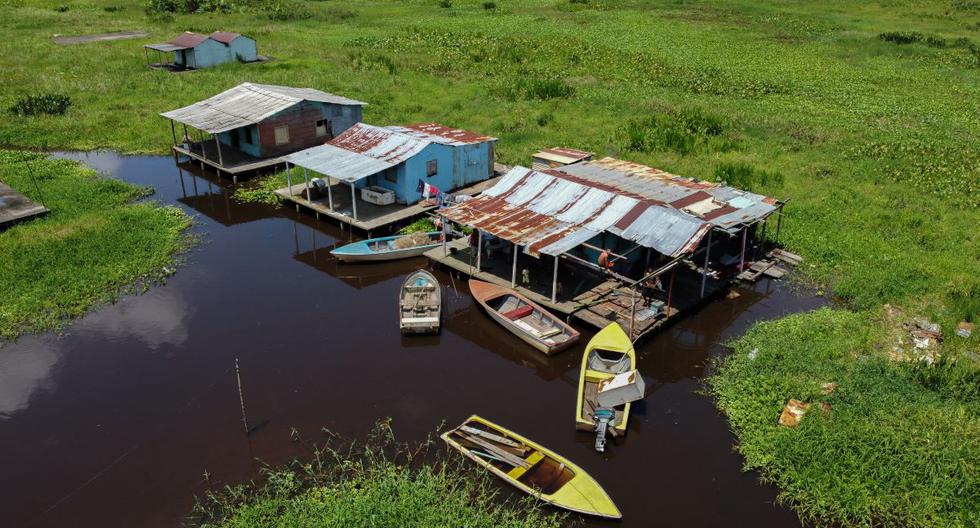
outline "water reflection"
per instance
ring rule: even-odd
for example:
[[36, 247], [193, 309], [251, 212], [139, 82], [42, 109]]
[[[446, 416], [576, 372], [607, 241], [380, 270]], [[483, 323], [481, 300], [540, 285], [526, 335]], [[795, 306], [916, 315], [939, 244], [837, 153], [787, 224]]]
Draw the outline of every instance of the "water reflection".
[[33, 395], [38, 391], [52, 388], [51, 376], [53, 369], [58, 363], [61, 355], [58, 349], [57, 340], [54, 336], [40, 337], [31, 336], [22, 339], [13, 346], [0, 347], [0, 420], [9, 418], [15, 413], [27, 408]]
[[115, 304], [101, 308], [79, 322], [72, 331], [88, 338], [109, 340], [118, 342], [136, 339], [149, 349], [156, 350], [163, 344], [182, 345], [188, 338], [187, 321], [193, 309], [186, 303], [180, 290], [172, 288], [159, 288], [142, 296], [126, 298]]

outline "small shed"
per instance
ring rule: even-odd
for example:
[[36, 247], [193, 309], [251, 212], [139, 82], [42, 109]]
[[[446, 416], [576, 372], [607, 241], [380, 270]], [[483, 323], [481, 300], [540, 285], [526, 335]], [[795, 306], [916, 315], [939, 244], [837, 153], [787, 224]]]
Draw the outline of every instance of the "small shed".
[[568, 165], [582, 161], [587, 161], [592, 159], [594, 153], [569, 148], [559, 147], [552, 147], [554, 148], [543, 149], [539, 151], [532, 156], [532, 170], [544, 170]]
[[[233, 61], [248, 62], [260, 61], [255, 40], [247, 36], [231, 32], [218, 31], [209, 35], [187, 32], [166, 43], [145, 45], [143, 49], [155, 51], [161, 54], [173, 54], [169, 64], [166, 60], [162, 60], [155, 66], [166, 66], [175, 69], [195, 69], [206, 68]], [[147, 53], [147, 61], [149, 64], [149, 54]]]
[[[209, 164], [220, 170], [233, 173], [240, 167], [259, 168], [257, 160], [272, 159], [274, 164], [280, 162], [277, 157], [322, 143], [344, 132], [362, 119], [362, 109], [367, 103], [313, 89], [251, 83], [244, 83], [202, 101], [160, 115], [171, 120], [175, 151]], [[174, 123], [183, 124], [183, 139], [179, 139]], [[199, 131], [195, 142], [188, 127]], [[205, 132], [212, 137], [208, 141], [204, 136]]]
[[464, 130], [452, 128], [433, 123], [380, 127], [359, 122], [345, 132], [329, 142], [286, 156], [284, 161], [327, 177], [329, 181], [338, 180], [355, 188], [381, 188], [394, 194], [396, 203], [410, 205], [419, 202], [422, 198], [421, 183], [428, 184], [445, 193], [492, 178], [496, 138]]

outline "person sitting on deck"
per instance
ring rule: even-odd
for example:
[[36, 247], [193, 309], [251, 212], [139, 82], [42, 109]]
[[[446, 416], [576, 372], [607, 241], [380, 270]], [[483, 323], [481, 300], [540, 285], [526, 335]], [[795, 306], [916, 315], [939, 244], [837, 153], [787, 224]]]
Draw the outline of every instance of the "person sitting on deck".
[[[664, 291], [664, 289], [661, 281], [659, 275], [650, 277], [643, 282], [642, 289], [643, 300], [649, 307], [655, 299], [654, 294], [655, 291]], [[652, 268], [647, 268], [645, 275], [647, 276], [653, 273]]]
[[597, 265], [605, 271], [611, 270], [614, 266], [614, 262], [610, 259], [609, 250], [603, 249], [600, 253], [597, 259]]

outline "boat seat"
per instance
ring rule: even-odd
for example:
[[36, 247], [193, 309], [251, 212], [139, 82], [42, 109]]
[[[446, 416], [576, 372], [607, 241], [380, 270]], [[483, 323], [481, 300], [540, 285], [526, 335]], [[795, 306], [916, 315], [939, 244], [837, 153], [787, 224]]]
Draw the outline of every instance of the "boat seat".
[[510, 320], [515, 320], [520, 319], [529, 315], [533, 312], [533, 307], [529, 305], [525, 305], [525, 306], [511, 310], [507, 312], [501, 314], [506, 318]]
[[560, 328], [554, 328], [552, 329], [547, 331], [540, 334], [541, 339], [549, 338], [562, 333], [562, 329]]

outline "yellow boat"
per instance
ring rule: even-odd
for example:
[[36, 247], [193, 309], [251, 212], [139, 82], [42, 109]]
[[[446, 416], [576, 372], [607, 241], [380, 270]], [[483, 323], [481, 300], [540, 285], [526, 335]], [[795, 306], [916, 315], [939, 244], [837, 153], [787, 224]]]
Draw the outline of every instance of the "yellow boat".
[[[597, 407], [595, 400], [599, 382], [625, 372], [635, 369], [636, 358], [633, 343], [617, 323], [611, 323], [595, 335], [586, 346], [581, 367], [576, 408], [576, 429], [593, 432], [596, 424], [593, 416]], [[614, 437], [625, 435], [627, 428], [630, 410], [630, 402], [616, 408], [613, 421], [608, 429]]]
[[575, 512], [613, 519], [621, 518], [621, 513], [608, 495], [594, 479], [578, 466], [550, 450], [502, 427], [473, 414], [460, 426], [441, 434], [442, 439], [450, 446], [521, 490], [549, 504]]

